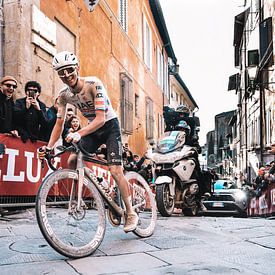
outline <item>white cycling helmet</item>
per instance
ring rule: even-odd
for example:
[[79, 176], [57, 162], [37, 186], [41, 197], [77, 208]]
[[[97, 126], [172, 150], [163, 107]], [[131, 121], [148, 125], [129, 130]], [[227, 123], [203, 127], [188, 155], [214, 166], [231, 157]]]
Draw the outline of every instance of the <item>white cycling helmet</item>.
[[63, 68], [70, 66], [77, 66], [78, 64], [78, 60], [74, 53], [73, 53], [66, 51], [62, 51], [64, 52], [57, 53], [54, 57], [52, 63], [53, 68], [57, 71]]

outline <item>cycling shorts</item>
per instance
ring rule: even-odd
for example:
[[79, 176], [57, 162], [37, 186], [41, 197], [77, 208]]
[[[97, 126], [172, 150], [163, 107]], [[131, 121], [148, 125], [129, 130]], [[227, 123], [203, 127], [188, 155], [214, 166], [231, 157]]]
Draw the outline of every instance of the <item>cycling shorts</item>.
[[101, 128], [90, 134], [81, 138], [80, 143], [81, 147], [86, 151], [90, 153], [95, 153], [98, 148], [103, 144], [106, 144], [107, 154], [107, 161], [108, 165], [122, 165], [122, 149], [121, 134], [120, 129], [119, 122], [117, 118], [113, 118], [105, 123]]

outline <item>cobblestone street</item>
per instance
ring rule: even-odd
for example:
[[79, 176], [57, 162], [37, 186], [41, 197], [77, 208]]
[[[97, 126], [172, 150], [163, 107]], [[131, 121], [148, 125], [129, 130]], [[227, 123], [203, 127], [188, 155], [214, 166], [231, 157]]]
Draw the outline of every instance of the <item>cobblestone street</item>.
[[274, 274], [275, 264], [275, 225], [274, 220], [261, 218], [245, 219], [226, 217], [185, 217], [180, 214], [176, 214], [169, 218], [158, 217], [158, 222], [156, 232], [151, 238], [141, 239], [132, 234], [125, 234], [121, 227], [115, 229], [109, 225], [103, 242], [97, 251], [90, 257], [74, 260], [63, 257], [54, 251], [43, 238], [36, 223], [35, 212], [31, 209], [17, 214], [1, 218], [0, 225], [0, 264], [1, 274], [123, 274], [241, 274]]

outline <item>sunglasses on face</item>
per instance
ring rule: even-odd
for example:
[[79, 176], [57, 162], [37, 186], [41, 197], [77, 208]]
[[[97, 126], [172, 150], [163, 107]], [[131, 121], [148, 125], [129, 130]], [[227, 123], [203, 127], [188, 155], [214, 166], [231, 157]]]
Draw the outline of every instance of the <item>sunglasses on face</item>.
[[17, 85], [12, 84], [8, 83], [4, 83], [4, 84], [6, 87], [16, 89], [17, 87]]
[[74, 73], [76, 69], [76, 67], [67, 67], [69, 68], [65, 68], [58, 71], [58, 76], [60, 77], [64, 77], [62, 78], [67, 77], [68, 77]]
[[36, 93], [37, 92], [39, 91], [36, 89], [28, 88], [27, 91]]

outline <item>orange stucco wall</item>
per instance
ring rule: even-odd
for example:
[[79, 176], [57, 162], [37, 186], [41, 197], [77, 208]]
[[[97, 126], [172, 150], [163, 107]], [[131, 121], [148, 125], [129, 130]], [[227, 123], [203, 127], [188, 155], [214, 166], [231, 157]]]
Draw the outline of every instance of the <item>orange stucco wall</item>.
[[[107, 89], [114, 108], [120, 118], [120, 87], [119, 74], [123, 72], [127, 74], [133, 81], [133, 93], [139, 95], [140, 102], [139, 107], [140, 118], [134, 118], [134, 130], [132, 135], [123, 137], [124, 141], [128, 141], [132, 151], [141, 154], [145, 151], [147, 147], [145, 117], [146, 119], [145, 106], [145, 100], [146, 96], [150, 96], [154, 103], [154, 111], [155, 131], [154, 136], [157, 137], [158, 125], [158, 114], [162, 113], [163, 99], [163, 93], [157, 84], [156, 65], [156, 45], [162, 48], [162, 42], [152, 16], [148, 1], [142, 0], [128, 1], [128, 30], [127, 35], [123, 30], [119, 24], [118, 17], [118, 0], [111, 0], [101, 1], [94, 11], [90, 13], [82, 0], [73, 0], [69, 1], [51, 0], [49, 5], [49, 0], [40, 0], [40, 7], [41, 11], [52, 20], [57, 20], [76, 36], [76, 53], [78, 54], [80, 62], [80, 74], [84, 76], [91, 75], [96, 75], [102, 80]], [[152, 74], [143, 62], [142, 23], [143, 14], [145, 14], [148, 22], [152, 31], [153, 49], [152, 63], [153, 65]], [[138, 127], [138, 123], [141, 123], [141, 127]]]

